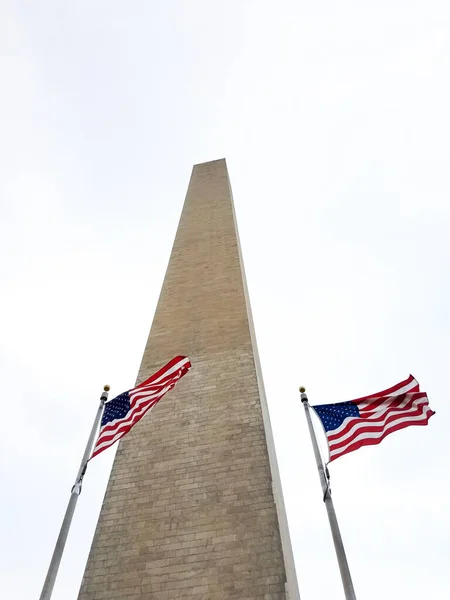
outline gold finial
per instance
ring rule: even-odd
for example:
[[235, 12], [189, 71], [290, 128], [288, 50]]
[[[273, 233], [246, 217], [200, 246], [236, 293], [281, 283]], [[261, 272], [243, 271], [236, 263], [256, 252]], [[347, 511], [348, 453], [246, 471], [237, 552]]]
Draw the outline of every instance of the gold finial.
[[103, 389], [107, 392], [110, 391], [110, 387], [109, 385], [105, 385]]
[[299, 389], [300, 393], [305, 393], [306, 389], [305, 387], [301, 386]]

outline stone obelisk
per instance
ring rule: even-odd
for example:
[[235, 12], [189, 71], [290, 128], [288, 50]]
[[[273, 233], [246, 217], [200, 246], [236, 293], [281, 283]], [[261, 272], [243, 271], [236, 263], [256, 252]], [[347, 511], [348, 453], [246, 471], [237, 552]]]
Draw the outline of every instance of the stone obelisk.
[[98, 523], [78, 600], [163, 600], [170, 599], [239, 600], [298, 600], [299, 595], [252, 322], [226, 162], [219, 160], [194, 166], [183, 210], [162, 289], [138, 376], [139, 383], [176, 355], [188, 355], [193, 368], [162, 401], [120, 442]]

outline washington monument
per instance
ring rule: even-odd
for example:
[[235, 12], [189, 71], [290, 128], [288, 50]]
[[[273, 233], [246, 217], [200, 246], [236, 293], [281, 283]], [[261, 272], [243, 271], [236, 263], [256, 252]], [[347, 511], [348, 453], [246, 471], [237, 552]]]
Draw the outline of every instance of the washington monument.
[[155, 600], [178, 599], [227, 600], [299, 600], [296, 576], [251, 314], [226, 162], [222, 159], [194, 166], [169, 263], [137, 379], [138, 383], [147, 378], [175, 355], [187, 355], [192, 363], [192, 369], [177, 385], [119, 444], [79, 595], [79, 600]]

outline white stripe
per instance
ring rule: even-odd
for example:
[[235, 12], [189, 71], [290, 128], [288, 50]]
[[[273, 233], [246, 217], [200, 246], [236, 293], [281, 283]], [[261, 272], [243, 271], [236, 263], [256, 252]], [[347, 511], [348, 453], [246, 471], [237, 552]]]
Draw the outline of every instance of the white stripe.
[[[126, 427], [131, 424], [134, 420], [136, 416], [140, 416], [144, 414], [154, 406], [155, 406], [156, 402], [150, 406], [144, 405], [138, 412], [137, 410], [130, 414], [130, 418], [126, 421], [120, 422], [119, 427], [122, 430], [123, 427]], [[106, 444], [107, 445], [113, 444], [119, 437], [128, 432], [118, 431], [111, 440], [102, 441], [102, 433], [99, 437], [96, 446], [95, 451], [100, 447]], [[104, 438], [108, 437], [114, 434], [114, 431], [109, 430], [104, 432]]]
[[[418, 383], [414, 378], [411, 382], [407, 383], [401, 388], [395, 391], [395, 395], [400, 395], [408, 392], [418, 385]], [[386, 394], [381, 394], [384, 395]]]
[[[402, 402], [398, 407], [387, 409], [380, 414], [376, 413], [374, 416], [367, 418], [363, 418], [353, 417], [355, 422], [351, 429], [337, 439], [331, 440], [330, 444], [340, 443], [346, 439], [354, 435], [356, 431], [369, 425], [382, 425], [384, 426], [388, 418], [399, 414], [400, 416], [414, 413], [422, 405], [428, 405], [428, 400], [426, 396], [413, 402], [412, 406], [406, 410], [402, 406], [406, 405], [407, 401]], [[331, 435], [336, 435], [336, 430], [331, 431], [326, 432]]]
[[398, 394], [384, 397], [382, 396], [368, 400], [365, 402], [361, 402], [357, 404], [360, 412], [366, 410], [376, 401], [382, 400], [384, 398], [386, 399], [382, 402], [381, 402], [373, 409], [368, 410], [368, 412], [381, 411], [383, 407], [388, 406], [398, 399], [401, 395], [405, 395], [407, 399], [411, 399], [414, 395], [419, 394], [426, 396], [423, 392], [416, 392], [404, 393], [404, 392]]
[[[406, 422], [412, 423], [418, 421], [423, 421], [425, 416], [426, 418], [430, 410], [427, 405], [424, 405], [422, 414], [415, 417], [407, 417], [399, 418], [392, 422], [380, 432], [364, 432], [355, 438], [345, 446], [338, 448], [333, 451], [332, 448], [333, 444], [330, 444], [330, 458], [333, 458], [341, 454], [345, 453], [346, 449], [357, 442], [366, 439], [377, 439], [381, 437], [392, 428], [396, 427], [398, 424]], [[340, 440], [335, 440], [334, 444], [340, 443]]]
[[100, 442], [100, 437], [94, 449], [94, 453], [102, 449], [104, 449], [108, 447], [113, 444], [124, 435], [128, 432], [126, 430], [125, 432], [121, 432], [116, 434], [112, 439], [105, 442]]
[[166, 388], [161, 385], [153, 387], [157, 387], [157, 389], [149, 389], [146, 387], [142, 388], [140, 392], [136, 392], [130, 395], [130, 401], [131, 409], [133, 409], [135, 405], [137, 405], [142, 399], [147, 398], [153, 398], [161, 396]]
[[[376, 411], [373, 418], [378, 419], [382, 417], [389, 409], [389, 407], [397, 398], [397, 396], [388, 396], [386, 402], [379, 405], [379, 410]], [[362, 418], [358, 416], [350, 416], [345, 419], [340, 426], [333, 430], [328, 431], [329, 434], [335, 435], [339, 433], [344, 430], [349, 421]], [[397, 408], [404, 406], [409, 402], [414, 394], [419, 392], [414, 392], [411, 394], [407, 394], [404, 400]], [[416, 400], [426, 400], [428, 401], [426, 396]], [[370, 420], [370, 418], [366, 418], [365, 421]], [[361, 413], [364, 409], [360, 409]], [[358, 405], [358, 407], [362, 405]]]
[[[151, 400], [147, 401], [142, 400], [132, 411], [129, 411], [128, 415], [124, 418], [115, 420], [115, 424], [117, 424], [117, 427], [127, 426], [132, 423], [136, 415], [140, 415], [153, 406], [157, 403], [157, 400], [153, 402], [153, 405]], [[100, 433], [97, 443], [101, 442], [103, 435], [108, 436], [114, 434], [114, 429], [108, 429]], [[105, 427], [109, 427], [112, 423], [108, 423]], [[151, 406], [147, 405], [151, 404]]]
[[[132, 406], [128, 412], [124, 417], [118, 418], [108, 422], [104, 427], [110, 427], [115, 425], [118, 423], [126, 422], [130, 415], [134, 414], [134, 413], [139, 407], [143, 402], [146, 402], [155, 398], [158, 398], [168, 392], [170, 389], [171, 384], [162, 387], [156, 392], [151, 394], [147, 394], [143, 397], [137, 400], [134, 406]], [[100, 439], [101, 433], [101, 429], [99, 437]]]
[[415, 407], [417, 408], [423, 401], [428, 402], [427, 396], [422, 395], [414, 400], [415, 393], [410, 394], [406, 394], [404, 400], [396, 406], [393, 406], [394, 402], [397, 398], [396, 396], [390, 397], [389, 400], [379, 405], [375, 411], [371, 410], [365, 412], [364, 410], [360, 412], [361, 417], [366, 421], [379, 420], [388, 414], [391, 414], [395, 411], [402, 410], [413, 400], [410, 410]]
[[109, 428], [105, 431], [101, 430], [98, 439], [97, 443], [101, 442], [102, 434], [109, 435], [114, 434], [114, 429], [109, 429], [111, 426], [118, 425], [126, 425], [130, 424], [133, 420], [136, 414], [140, 414], [148, 408], [148, 405], [152, 400], [159, 399], [172, 388], [172, 384], [168, 384], [170, 385], [166, 385], [160, 393], [153, 395], [149, 395], [145, 397], [138, 400], [133, 408], [128, 412], [126, 416], [107, 423], [104, 427]]
[[[368, 407], [373, 405], [374, 401], [380, 400], [384, 397], [379, 397], [363, 403], [358, 403], [358, 408], [360, 411], [360, 413], [367, 411], [367, 413], [378, 413], [378, 412], [382, 413], [385, 408], [389, 408], [392, 404], [394, 402], [398, 399], [401, 394], [394, 396], [386, 396], [383, 402], [381, 402], [373, 409], [369, 410]], [[411, 394], [406, 394], [405, 399], [407, 398], [411, 399]]]
[[149, 400], [158, 399], [160, 398], [173, 388], [176, 382], [172, 380], [171, 382], [167, 384], [156, 393], [152, 394], [147, 394], [141, 398], [138, 398], [135, 402], [134, 406], [131, 408], [130, 413], [136, 411], [143, 402], [147, 402]]
[[185, 357], [177, 363], [172, 367], [166, 371], [156, 379], [155, 380], [151, 382], [153, 384], [157, 382], [178, 370], [179, 369], [184, 365], [189, 362], [189, 357]]
[[[400, 394], [406, 393], [413, 389], [415, 387], [419, 385], [417, 381], [413, 378], [414, 379], [410, 382], [405, 383], [405, 385], [397, 390], [390, 394], [388, 395], [402, 395]], [[380, 392], [376, 397], [372, 398], [373, 399], [385, 396], [388, 396], [387, 390]], [[369, 403], [370, 399], [367, 400]]]

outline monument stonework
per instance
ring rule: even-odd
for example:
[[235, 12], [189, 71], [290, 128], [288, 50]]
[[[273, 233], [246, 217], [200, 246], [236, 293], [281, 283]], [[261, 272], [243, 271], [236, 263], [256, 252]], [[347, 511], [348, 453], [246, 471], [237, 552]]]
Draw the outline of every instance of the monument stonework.
[[193, 368], [177, 385], [119, 444], [79, 595], [79, 600], [162, 600], [171, 599], [238, 600], [298, 600], [299, 596], [265, 397], [262, 382], [236, 226], [230, 185], [225, 159], [194, 166], [173, 249], [137, 380], [141, 382], [176, 355], [188, 355]]

